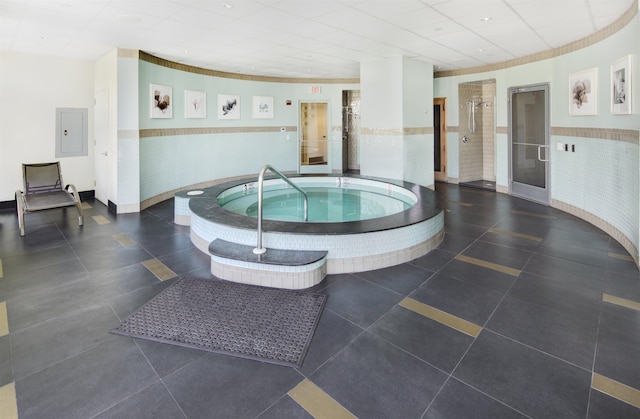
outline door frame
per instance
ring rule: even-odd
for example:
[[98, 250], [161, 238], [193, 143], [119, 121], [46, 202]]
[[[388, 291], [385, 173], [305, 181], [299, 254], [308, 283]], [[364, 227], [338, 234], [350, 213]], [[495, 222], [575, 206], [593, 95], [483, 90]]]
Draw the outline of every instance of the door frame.
[[[330, 102], [327, 100], [300, 100], [298, 103], [298, 131], [297, 152], [298, 174], [332, 174], [332, 155], [331, 138], [332, 134], [331, 127], [331, 115]], [[303, 103], [318, 103], [326, 105], [326, 142], [327, 164], [302, 164], [301, 153], [302, 150], [303, 136], [301, 108]]]
[[[508, 89], [508, 129], [509, 163], [509, 194], [549, 206], [551, 201], [550, 166], [550, 83], [539, 83], [530, 85], [510, 87]], [[544, 145], [539, 145], [537, 151], [539, 161], [545, 160], [545, 188], [513, 181], [513, 176], [513, 114], [513, 96], [517, 93], [543, 91], [545, 96], [544, 101], [544, 125], [545, 141]], [[544, 148], [544, 157], [541, 155]]]
[[[435, 106], [440, 105], [440, 128], [439, 132], [440, 136], [440, 157], [441, 169], [440, 171], [436, 171], [434, 166], [434, 181], [447, 182], [447, 144], [446, 113], [446, 97], [440, 97], [433, 100]], [[434, 142], [434, 148], [435, 146], [435, 140]]]
[[108, 205], [109, 164], [108, 153], [109, 123], [109, 91], [106, 89], [95, 92], [94, 101], [94, 177], [95, 181], [94, 188], [94, 194], [96, 199], [106, 205]]

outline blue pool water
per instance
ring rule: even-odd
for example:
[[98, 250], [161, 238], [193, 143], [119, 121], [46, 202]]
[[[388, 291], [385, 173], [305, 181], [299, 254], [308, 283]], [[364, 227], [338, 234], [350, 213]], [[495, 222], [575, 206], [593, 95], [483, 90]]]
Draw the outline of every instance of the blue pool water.
[[[398, 194], [382, 188], [369, 188], [372, 190], [350, 189], [334, 187], [308, 186], [302, 186], [308, 196], [308, 222], [343, 222], [363, 220], [382, 217], [404, 211], [411, 207], [416, 202], [406, 195]], [[282, 221], [304, 222], [304, 202], [301, 193], [292, 188], [286, 188], [282, 186], [265, 187], [263, 193], [263, 218]], [[257, 218], [258, 213], [257, 194], [239, 188], [237, 191], [218, 197], [218, 204], [226, 210], [239, 214]]]

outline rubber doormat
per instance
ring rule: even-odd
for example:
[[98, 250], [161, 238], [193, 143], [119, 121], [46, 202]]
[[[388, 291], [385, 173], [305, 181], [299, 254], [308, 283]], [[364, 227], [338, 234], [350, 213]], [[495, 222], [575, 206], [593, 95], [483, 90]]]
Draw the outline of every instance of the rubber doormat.
[[301, 366], [323, 310], [327, 296], [317, 293], [261, 287], [224, 281], [215, 279], [184, 278], [154, 297], [133, 313], [118, 327], [112, 330], [113, 334], [149, 340], [294, 367]]

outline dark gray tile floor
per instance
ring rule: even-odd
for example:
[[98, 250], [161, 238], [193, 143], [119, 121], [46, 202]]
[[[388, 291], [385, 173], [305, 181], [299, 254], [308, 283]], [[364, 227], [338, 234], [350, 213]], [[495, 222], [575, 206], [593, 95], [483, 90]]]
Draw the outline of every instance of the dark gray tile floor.
[[[609, 255], [627, 253], [612, 238], [585, 222], [558, 210], [494, 192], [439, 183], [436, 187], [446, 206], [444, 243], [428, 255], [405, 264], [376, 271], [329, 276], [313, 290], [330, 296], [302, 368], [296, 369], [112, 335], [107, 333], [146, 301], [183, 276], [209, 277], [209, 258], [191, 245], [188, 228], [173, 224], [173, 200], [163, 202], [137, 214], [111, 215], [101, 203], [90, 201], [83, 228], [78, 227], [73, 211], [57, 210], [26, 216], [27, 237], [19, 238], [16, 216], [13, 211], [0, 211], [0, 256], [4, 273], [0, 281], [0, 302], [5, 300], [10, 334], [0, 337], [0, 387], [14, 381], [20, 418], [303, 418], [312, 417], [286, 393], [306, 378], [360, 418], [640, 418], [640, 409], [590, 387], [595, 373], [640, 391], [640, 311], [603, 301], [603, 293], [640, 303], [640, 277], [635, 263]], [[397, 304], [407, 297], [482, 327], [475, 338]], [[156, 257], [178, 276], [161, 282], [140, 263]], [[464, 256], [503, 266], [520, 273], [515, 275], [466, 262]], [[134, 242], [124, 247], [113, 235], [124, 234]], [[91, 216], [107, 217], [109, 224], [97, 224]]]

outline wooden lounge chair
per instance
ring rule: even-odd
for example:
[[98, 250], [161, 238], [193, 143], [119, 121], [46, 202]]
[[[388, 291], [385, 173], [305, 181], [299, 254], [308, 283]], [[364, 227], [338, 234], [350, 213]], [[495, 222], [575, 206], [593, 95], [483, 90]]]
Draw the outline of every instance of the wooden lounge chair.
[[63, 182], [61, 174], [59, 161], [50, 163], [28, 164], [22, 164], [23, 180], [23, 185], [24, 191], [18, 190], [16, 192], [17, 209], [20, 232], [20, 236], [25, 236], [24, 214], [30, 213], [38, 211], [73, 206], [75, 206], [78, 212], [79, 225], [83, 226], [83, 216], [81, 202], [76, 187], [72, 184], [68, 184], [63, 188]]

